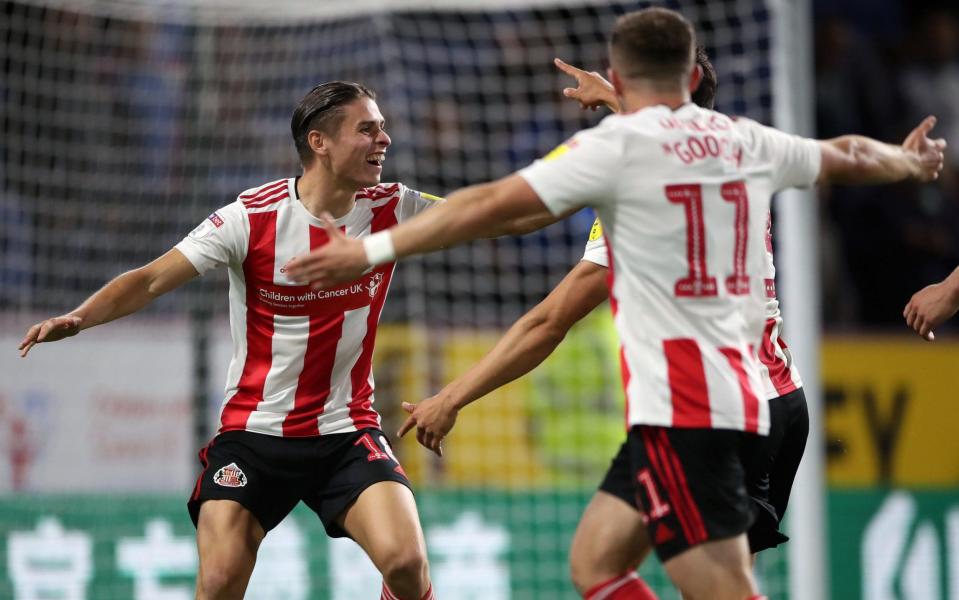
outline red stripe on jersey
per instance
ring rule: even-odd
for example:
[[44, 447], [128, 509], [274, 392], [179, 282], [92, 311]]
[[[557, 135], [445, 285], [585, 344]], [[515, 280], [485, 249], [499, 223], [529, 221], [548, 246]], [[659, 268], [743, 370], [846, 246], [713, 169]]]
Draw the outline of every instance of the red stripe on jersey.
[[[342, 336], [345, 317], [344, 313], [338, 311], [332, 314], [326, 311], [310, 316], [308, 340], [303, 364], [294, 398], [294, 406], [283, 421], [283, 437], [319, 436], [319, 416], [323, 411], [331, 392], [333, 370], [337, 346]], [[318, 227], [310, 226], [310, 251], [315, 250], [328, 242], [329, 237], [325, 230]]]
[[277, 193], [275, 196], [270, 196], [259, 201], [243, 205], [248, 209], [261, 208], [265, 208], [283, 201], [290, 197], [290, 193], [285, 190]]
[[676, 478], [676, 483], [681, 498], [688, 513], [687, 515], [695, 537], [689, 541], [696, 543], [702, 543], [708, 539], [708, 534], [703, 522], [701, 514], [692, 495], [682, 466], [668, 438], [665, 428], [659, 428], [659, 442], [658, 446], [663, 452], [665, 457], [668, 461]]
[[258, 283], [273, 283], [276, 235], [276, 212], [248, 213], [250, 228], [248, 252], [243, 264], [243, 268], [246, 285], [246, 330], [247, 354], [237, 391], [228, 401], [222, 410], [220, 431], [244, 430], [251, 413], [262, 399], [266, 377], [272, 364], [272, 339], [274, 331], [274, 313], [257, 298]]
[[748, 376], [744, 369], [742, 356], [739, 350], [727, 347], [718, 349], [727, 359], [731, 367], [736, 374], [739, 382], [743, 398], [745, 427], [745, 431], [757, 434], [759, 426], [759, 402], [757, 397], [751, 387]]
[[[609, 292], [610, 304], [614, 319], [618, 311], [618, 301], [613, 291], [615, 281], [614, 264], [612, 246], [609, 239], [604, 233], [604, 237], [607, 254], [607, 285]], [[620, 341], [620, 360], [621, 376], [623, 385], [625, 402], [624, 405], [624, 413], [626, 428], [629, 429], [629, 415], [630, 399], [628, 390], [631, 377], [631, 373], [626, 358], [624, 345]]]
[[380, 185], [369, 188], [363, 188], [357, 192], [357, 197], [367, 198], [374, 201], [386, 198], [395, 194], [399, 189], [399, 184], [397, 183], [386, 185]]
[[[784, 359], [778, 356], [776, 344], [772, 341], [772, 335], [776, 325], [776, 319], [768, 319], [765, 324], [759, 356], [760, 361], [766, 366], [771, 382], [780, 396], [796, 391], [797, 387], [792, 379], [790, 370]], [[778, 337], [778, 345], [783, 349], [789, 348], [782, 338]]]
[[694, 538], [694, 531], [686, 515], [686, 508], [678, 488], [666, 461], [658, 448], [659, 443], [656, 434], [659, 427], [641, 426], [640, 432], [651, 466], [659, 481], [663, 485], [670, 504], [679, 521], [685, 538], [688, 542], [692, 543]]
[[244, 207], [248, 209], [261, 208], [275, 203], [288, 197], [290, 193], [285, 189], [281, 189], [271, 194], [254, 199], [243, 201]]
[[701, 353], [697, 342], [692, 339], [663, 340], [663, 345], [667, 366], [673, 413], [672, 425], [676, 427], [691, 428], [711, 428], [711, 417], [707, 383]]
[[282, 188], [283, 186], [288, 184], [288, 180], [285, 179], [266, 184], [252, 192], [240, 195], [239, 198], [244, 201], [244, 203], [262, 198]]
[[[359, 358], [351, 371], [352, 396], [349, 406], [350, 417], [356, 429], [379, 426], [378, 417], [372, 406], [371, 398], [374, 392], [370, 384], [370, 377], [377, 325], [385, 302], [395, 263], [390, 263], [377, 268], [373, 273], [382, 273], [382, 279], [378, 285], [368, 313], [366, 333], [362, 343], [362, 350]], [[388, 229], [397, 224], [396, 209], [399, 198], [395, 198], [382, 206], [372, 207], [371, 234]]]

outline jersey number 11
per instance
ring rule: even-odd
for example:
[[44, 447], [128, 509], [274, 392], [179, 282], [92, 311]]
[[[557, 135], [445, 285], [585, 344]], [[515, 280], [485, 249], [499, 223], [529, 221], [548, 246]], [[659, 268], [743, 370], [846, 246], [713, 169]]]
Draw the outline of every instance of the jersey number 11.
[[[670, 202], [683, 205], [686, 215], [688, 275], [675, 281], [675, 295], [679, 297], [715, 297], [718, 291], [716, 278], [708, 274], [706, 264], [705, 227], [703, 212], [702, 185], [698, 184], [678, 184], [665, 187], [666, 196]], [[735, 236], [732, 274], [725, 278], [726, 291], [731, 295], [747, 295], [749, 291], [749, 277], [746, 273], [746, 252], [748, 232], [748, 198], [745, 183], [741, 181], [723, 183], [720, 188], [720, 194], [724, 201], [735, 204], [734, 230]]]

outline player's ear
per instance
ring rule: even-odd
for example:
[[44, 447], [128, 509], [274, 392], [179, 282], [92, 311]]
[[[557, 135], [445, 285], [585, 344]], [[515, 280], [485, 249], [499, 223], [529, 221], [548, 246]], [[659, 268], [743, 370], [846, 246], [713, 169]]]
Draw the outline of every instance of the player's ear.
[[326, 156], [329, 152], [328, 141], [329, 143], [329, 137], [320, 131], [315, 129], [308, 132], [307, 136], [307, 140], [312, 152], [321, 156]]
[[695, 64], [691, 72], [689, 82], [689, 91], [692, 95], [698, 88], [704, 76], [704, 72], [702, 66], [698, 64]]
[[607, 78], [612, 85], [617, 96], [622, 96], [624, 87], [622, 80], [615, 69], [611, 65], [607, 70]]

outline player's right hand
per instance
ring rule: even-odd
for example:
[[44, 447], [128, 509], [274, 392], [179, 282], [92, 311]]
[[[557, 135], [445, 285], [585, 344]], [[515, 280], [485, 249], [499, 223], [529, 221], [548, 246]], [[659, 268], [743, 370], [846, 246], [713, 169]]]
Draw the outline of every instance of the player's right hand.
[[558, 58], [554, 58], [554, 64], [559, 69], [576, 80], [577, 88], [568, 87], [563, 90], [564, 96], [578, 101], [583, 109], [591, 109], [595, 111], [598, 107], [607, 106], [615, 112], [619, 112], [619, 106], [613, 86], [597, 72], [588, 72], [568, 64]]
[[926, 182], [932, 181], [937, 179], [944, 166], [944, 151], [946, 147], [946, 141], [942, 138], [933, 139], [929, 138], [929, 134], [936, 124], [936, 117], [928, 116], [908, 135], [902, 144], [904, 150], [915, 153], [918, 157], [919, 163], [919, 173], [915, 176], [919, 181]]
[[415, 426], [417, 430], [417, 440], [422, 446], [443, 457], [442, 441], [455, 424], [458, 411], [449, 401], [449, 396], [442, 390], [440, 393], [417, 404], [402, 402], [402, 408], [410, 414], [397, 433], [400, 438]]
[[913, 295], [902, 313], [908, 326], [927, 341], [935, 341], [934, 329], [959, 312], [959, 300], [954, 292], [944, 283], [938, 283], [927, 286]]
[[74, 336], [80, 331], [81, 317], [72, 315], [63, 315], [43, 321], [32, 326], [28, 331], [18, 347], [21, 357], [26, 357], [31, 348], [39, 343], [58, 341], [64, 338]]

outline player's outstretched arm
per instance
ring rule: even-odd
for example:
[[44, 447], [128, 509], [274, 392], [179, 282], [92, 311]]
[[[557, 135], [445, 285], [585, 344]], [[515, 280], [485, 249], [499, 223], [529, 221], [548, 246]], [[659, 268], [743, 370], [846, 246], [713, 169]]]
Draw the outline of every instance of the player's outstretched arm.
[[959, 312], [959, 267], [941, 282], [927, 286], [913, 295], [903, 311], [907, 325], [928, 341], [934, 341], [934, 329]]
[[140, 310], [155, 298], [181, 285], [197, 275], [196, 269], [178, 250], [172, 249], [149, 264], [118, 276], [92, 295], [78, 307], [65, 315], [54, 317], [32, 325], [18, 347], [23, 358], [38, 343], [52, 342], [75, 335], [81, 330], [114, 320]]
[[564, 96], [579, 102], [582, 108], [595, 110], [602, 106], [606, 106], [615, 113], [620, 113], [620, 106], [613, 86], [597, 72], [588, 72], [568, 64], [558, 58], [554, 58], [554, 65], [559, 69], [576, 80], [577, 88], [568, 87], [563, 90]]
[[526, 374], [545, 360], [563, 339], [572, 326], [609, 297], [605, 281], [607, 269], [584, 259], [577, 264], [546, 298], [517, 321], [482, 360], [444, 388], [436, 395], [417, 404], [404, 403], [403, 408], [410, 414], [398, 432], [401, 437], [416, 426], [418, 443], [442, 456], [441, 442], [453, 427], [460, 409], [500, 387]]
[[[519, 175], [514, 174], [493, 182], [464, 188], [448, 196], [446, 203], [427, 211], [387, 231], [376, 233], [361, 240], [346, 238], [333, 224], [330, 218], [325, 219], [325, 226], [330, 239], [328, 243], [306, 255], [294, 259], [287, 267], [288, 275], [298, 282], [309, 282], [314, 289], [326, 288], [336, 284], [354, 280], [372, 265], [383, 264], [402, 257], [431, 252], [476, 239], [496, 236], [503, 232], [503, 224], [524, 219], [540, 219], [542, 223], [553, 221], [552, 215], [529, 184]], [[572, 213], [580, 206], [561, 215]]]
[[873, 184], [890, 183], [910, 179], [927, 182], [937, 179], [943, 167], [946, 143], [944, 139], [930, 139], [929, 135], [937, 120], [931, 115], [922, 121], [899, 146], [887, 144], [862, 136], [851, 135], [820, 142], [822, 165], [817, 183]]

